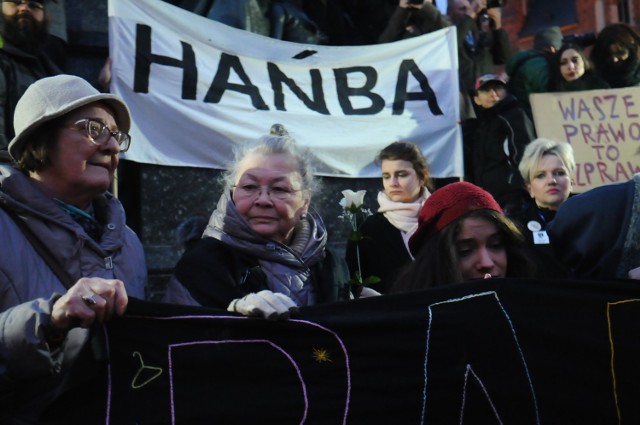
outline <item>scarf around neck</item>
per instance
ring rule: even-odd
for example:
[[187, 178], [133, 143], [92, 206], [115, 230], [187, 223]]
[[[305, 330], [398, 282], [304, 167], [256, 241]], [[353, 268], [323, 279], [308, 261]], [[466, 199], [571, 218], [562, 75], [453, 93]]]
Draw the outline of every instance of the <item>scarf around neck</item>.
[[291, 245], [286, 245], [264, 237], [256, 233], [245, 218], [240, 215], [231, 199], [229, 191], [225, 191], [218, 202], [216, 209], [212, 214], [203, 236], [215, 238], [239, 250], [256, 258], [261, 268], [267, 277], [267, 283], [271, 291], [285, 294], [294, 300], [298, 306], [305, 306], [314, 304], [316, 298], [311, 280], [310, 267], [324, 259], [327, 234], [324, 224], [319, 216], [310, 209], [307, 215], [296, 227]]
[[382, 213], [387, 220], [396, 228], [400, 231], [408, 251], [408, 241], [418, 228], [418, 215], [424, 203], [430, 194], [426, 187], [423, 187], [419, 198], [412, 202], [398, 202], [391, 200], [384, 191], [379, 191], [377, 200], [380, 206], [378, 212]]
[[102, 235], [102, 226], [96, 218], [93, 204], [90, 204], [88, 211], [83, 210], [54, 197], [53, 201], [69, 214], [72, 219], [79, 224], [92, 239], [99, 242]]

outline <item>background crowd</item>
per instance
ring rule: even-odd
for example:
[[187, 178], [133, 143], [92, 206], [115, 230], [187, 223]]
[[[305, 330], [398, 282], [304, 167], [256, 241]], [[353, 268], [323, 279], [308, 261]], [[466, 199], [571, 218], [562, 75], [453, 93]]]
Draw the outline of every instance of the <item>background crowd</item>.
[[[590, 42], [567, 41], [557, 26], [536, 33], [533, 50], [512, 55], [497, 6], [484, 1], [450, 0], [445, 15], [430, 2], [393, 1], [359, 10], [360, 1], [326, 1], [313, 8], [310, 2], [284, 0], [265, 3], [216, 0], [193, 2], [192, 7], [205, 16], [251, 31], [291, 41], [323, 44], [370, 44], [396, 41], [454, 25], [458, 34], [459, 76], [465, 167], [464, 180], [433, 187], [428, 161], [411, 140], [392, 141], [374, 158], [380, 166], [381, 184], [376, 211], [360, 222], [343, 258], [329, 247], [325, 219], [312, 208], [316, 179], [307, 151], [299, 147], [283, 125], [275, 124], [267, 135], [242, 147], [224, 177], [224, 187], [208, 222], [190, 223], [185, 249], [166, 290], [164, 302], [220, 308], [243, 315], [285, 320], [305, 306], [420, 290], [477, 279], [515, 278], [636, 279], [640, 277], [640, 177], [571, 196], [576, 164], [569, 143], [537, 138], [527, 97], [532, 93], [626, 87], [638, 85], [638, 34], [626, 24], [609, 24]], [[108, 82], [108, 64], [95, 86], [81, 78], [63, 73], [65, 37], [51, 38], [48, 27], [62, 1], [2, 1], [0, 64], [0, 95], [3, 115], [0, 147], [7, 149], [0, 170], [0, 398], [0, 423], [37, 424], [52, 401], [97, 372], [91, 341], [99, 324], [125, 312], [129, 296], [145, 299], [147, 272], [143, 248], [136, 234], [126, 224], [124, 208], [110, 192], [121, 153], [129, 148], [131, 119], [128, 108], [119, 97], [97, 90]], [[345, 200], [345, 214], [362, 212], [362, 202]]]

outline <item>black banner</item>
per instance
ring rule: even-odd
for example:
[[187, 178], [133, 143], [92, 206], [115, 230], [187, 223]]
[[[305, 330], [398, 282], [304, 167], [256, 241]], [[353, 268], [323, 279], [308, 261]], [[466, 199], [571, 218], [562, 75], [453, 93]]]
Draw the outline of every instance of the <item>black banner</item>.
[[632, 281], [590, 282], [566, 281], [540, 282], [496, 279], [455, 285], [428, 291], [305, 308], [297, 319], [280, 322], [232, 316], [224, 311], [131, 301], [126, 318], [112, 321], [106, 329], [110, 362], [104, 387], [104, 403], [94, 411], [104, 416], [106, 424], [321, 424], [640, 424], [640, 409], [636, 398], [640, 393], [640, 287]]

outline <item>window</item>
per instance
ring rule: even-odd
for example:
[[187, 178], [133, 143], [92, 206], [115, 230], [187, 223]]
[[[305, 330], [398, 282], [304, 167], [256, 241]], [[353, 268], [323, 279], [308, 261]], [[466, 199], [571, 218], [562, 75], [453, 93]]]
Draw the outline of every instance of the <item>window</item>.
[[[523, 27], [519, 34], [520, 37], [532, 36], [540, 29], [551, 26], [557, 26], [561, 27], [577, 23], [577, 17], [575, 0], [528, 0], [527, 5], [528, 9]], [[617, 0], [621, 2], [627, 0]]]

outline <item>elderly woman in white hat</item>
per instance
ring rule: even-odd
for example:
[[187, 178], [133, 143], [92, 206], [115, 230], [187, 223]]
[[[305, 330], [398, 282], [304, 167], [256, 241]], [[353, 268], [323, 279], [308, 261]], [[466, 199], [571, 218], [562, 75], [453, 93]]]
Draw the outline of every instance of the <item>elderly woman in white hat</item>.
[[142, 246], [136, 235], [126, 225], [122, 205], [108, 192], [118, 163], [118, 154], [129, 147], [130, 114], [126, 105], [117, 96], [100, 93], [83, 79], [67, 74], [42, 79], [31, 85], [17, 104], [14, 121], [16, 137], [9, 143], [9, 153], [17, 164], [0, 166], [0, 335], [0, 402], [11, 399], [11, 406], [1, 406], [0, 423], [35, 424], [55, 389], [67, 375], [81, 348], [89, 339], [89, 327], [124, 313], [129, 296], [145, 298], [146, 268]]

